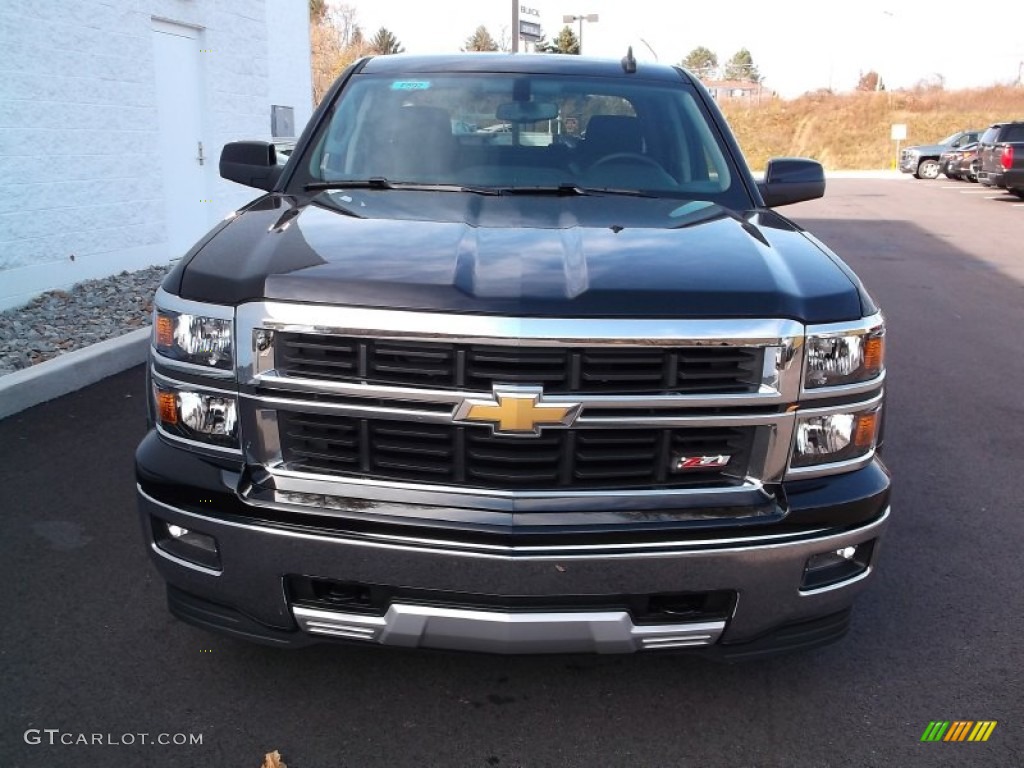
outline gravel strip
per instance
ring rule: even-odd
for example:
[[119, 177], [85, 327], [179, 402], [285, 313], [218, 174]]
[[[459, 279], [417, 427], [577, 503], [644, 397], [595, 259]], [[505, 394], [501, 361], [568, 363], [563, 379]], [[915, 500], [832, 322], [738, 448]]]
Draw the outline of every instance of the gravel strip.
[[0, 313], [0, 375], [4, 375], [101, 341], [114, 338], [150, 324], [153, 298], [156, 290], [171, 267], [166, 264], [133, 272], [124, 272], [107, 278], [82, 282], [67, 291], [57, 290], [44, 293], [26, 305]]

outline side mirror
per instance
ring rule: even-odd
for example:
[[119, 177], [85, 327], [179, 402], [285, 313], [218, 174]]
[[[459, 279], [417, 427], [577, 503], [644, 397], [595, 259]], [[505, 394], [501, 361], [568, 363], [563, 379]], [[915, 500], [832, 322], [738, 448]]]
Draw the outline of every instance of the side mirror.
[[268, 191], [274, 187], [284, 166], [277, 164], [276, 151], [273, 144], [261, 141], [241, 141], [226, 144], [221, 153], [219, 165], [220, 177], [248, 186]]
[[816, 161], [800, 158], [776, 158], [769, 161], [764, 180], [757, 184], [766, 206], [771, 208], [824, 197], [825, 179], [822, 165]]

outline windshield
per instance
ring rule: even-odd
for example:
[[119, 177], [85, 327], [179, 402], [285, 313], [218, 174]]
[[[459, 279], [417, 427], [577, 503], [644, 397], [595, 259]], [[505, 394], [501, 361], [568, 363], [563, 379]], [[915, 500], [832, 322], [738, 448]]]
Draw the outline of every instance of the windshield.
[[695, 94], [683, 83], [558, 75], [458, 73], [401, 78], [360, 74], [345, 88], [315, 142], [304, 168], [302, 183], [341, 183], [383, 179], [395, 185], [429, 185], [481, 191], [608, 190], [712, 201], [732, 207], [750, 207], [749, 198]]

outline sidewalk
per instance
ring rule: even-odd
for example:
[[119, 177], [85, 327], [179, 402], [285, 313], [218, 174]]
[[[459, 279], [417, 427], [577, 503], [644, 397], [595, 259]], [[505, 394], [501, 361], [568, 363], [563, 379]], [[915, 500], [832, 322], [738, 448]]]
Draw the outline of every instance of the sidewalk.
[[151, 330], [148, 326], [115, 338], [100, 342], [0, 377], [0, 420], [33, 406], [65, 395], [144, 362], [148, 349]]

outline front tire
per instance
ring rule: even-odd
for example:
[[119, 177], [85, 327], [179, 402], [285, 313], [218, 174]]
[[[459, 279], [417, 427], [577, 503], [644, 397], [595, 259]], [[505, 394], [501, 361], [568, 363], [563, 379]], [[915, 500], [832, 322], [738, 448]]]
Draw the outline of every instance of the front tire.
[[916, 174], [914, 174], [916, 178], [933, 179], [937, 178], [940, 171], [940, 167], [938, 161], [931, 159], [925, 159], [919, 163]]

